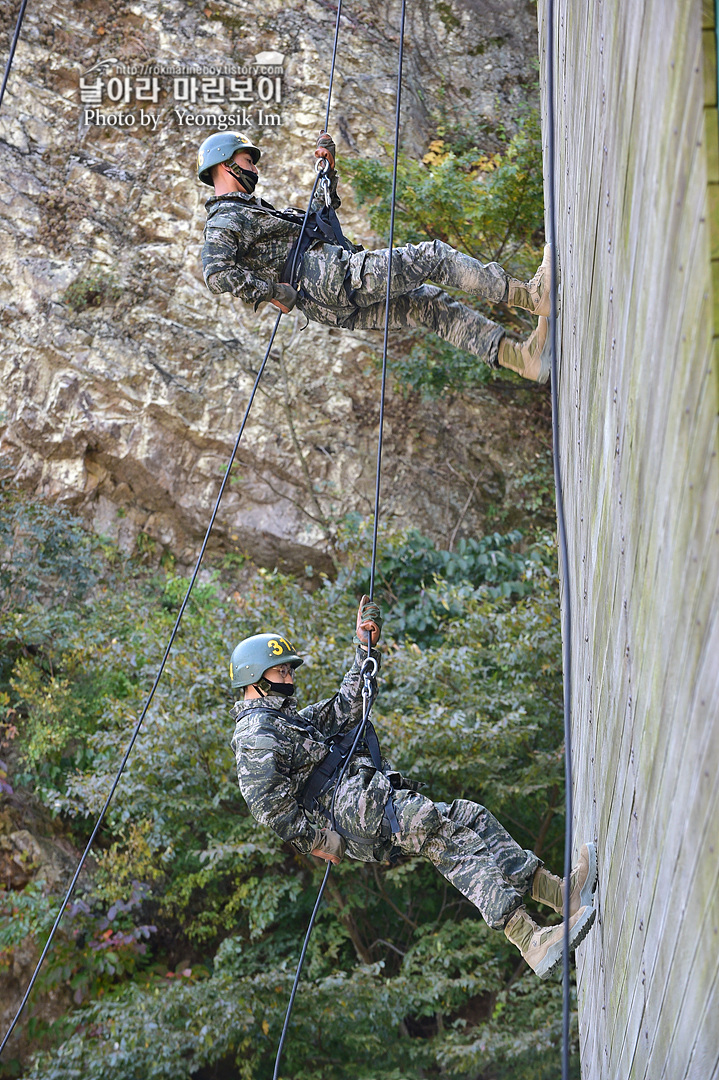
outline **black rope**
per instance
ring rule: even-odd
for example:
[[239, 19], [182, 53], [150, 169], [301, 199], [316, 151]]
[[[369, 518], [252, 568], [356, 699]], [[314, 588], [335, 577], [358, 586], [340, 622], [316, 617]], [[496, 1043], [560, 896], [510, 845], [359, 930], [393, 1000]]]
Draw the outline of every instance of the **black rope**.
[[[328, 859], [324, 875], [318, 893], [305, 936], [285, 1016], [274, 1067], [273, 1080], [278, 1080], [280, 1060], [286, 1037], [302, 970], [309, 942], [319, 908], [331, 870], [332, 864]], [[367, 659], [363, 665], [363, 675], [365, 679], [365, 685], [363, 689], [363, 718], [359, 726], [348, 755], [334, 784], [334, 788], [330, 811], [331, 828], [336, 829], [335, 806], [338, 789], [363, 735], [370, 714], [372, 702], [372, 691], [368, 681], [368, 675], [364, 674]], [[369, 663], [373, 665], [376, 674], [377, 664], [371, 657]]]
[[330, 74], [326, 109], [324, 131], [328, 131], [333, 83], [336, 62], [338, 43], [342, 0], [339, 0], [337, 10], [333, 47], [333, 51], [330, 70]]
[[153, 684], [139, 718], [135, 725], [132, 735], [110, 790], [67, 891], [46, 943], [17, 1012], [0, 1046], [0, 1055], [11, 1035], [28, 1000], [59, 925], [65, 909], [70, 900], [81, 872], [119, 783], [162, 675], [198, 574], [225, 489], [229, 481], [230, 473], [249, 415], [282, 315], [281, 311], [277, 317], [265, 355], [257, 374], [244, 415], [225, 473], [205, 535], [190, 581]]
[[8, 80], [16, 48], [18, 41], [25, 11], [27, 4], [27, 0], [22, 0], [11, 45], [0, 91], [0, 106], [1, 106]]
[[314, 198], [315, 193], [320, 179], [322, 175], [322, 171], [317, 171], [310, 196], [297, 243], [294, 247], [294, 254], [290, 274], [290, 283], [293, 287], [296, 283], [295, 277], [296, 275], [298, 257], [300, 246], [300, 242], [304, 234]]
[[551, 309], [549, 329], [551, 356], [551, 386], [553, 461], [556, 495], [560, 564], [563, 570], [564, 600], [562, 616], [563, 664], [563, 704], [565, 751], [565, 827], [564, 876], [565, 882], [564, 913], [562, 1052], [562, 1080], [569, 1080], [570, 1058], [570, 968], [569, 945], [569, 903], [572, 848], [573, 808], [571, 728], [571, 667], [572, 663], [570, 571], [559, 450], [557, 336], [556, 276], [557, 262], [556, 255], [555, 136], [554, 21], [554, 0], [548, 0], [547, 13], [547, 38], [548, 166], [549, 175], [548, 194], [549, 242], [551, 246]]
[[[374, 520], [370, 575], [370, 600], [373, 596], [377, 549], [384, 411], [385, 403], [391, 283], [391, 255], [393, 244], [397, 169], [399, 146], [401, 92], [403, 60], [403, 45], [406, 9], [406, 0], [402, 0], [398, 65], [391, 213], [390, 220], [388, 274], [383, 349], [376, 480], [375, 489]], [[377, 669], [376, 661], [371, 657], [371, 632], [368, 631], [367, 656], [362, 665], [362, 674], [364, 679], [363, 696], [363, 718], [341, 770], [335, 782], [330, 810], [330, 820], [333, 830], [336, 826], [335, 807], [338, 790], [366, 728], [372, 706], [373, 696], [371, 681]], [[309, 941], [333, 863], [328, 861], [304, 939], [280, 1037], [272, 1080], [278, 1080], [280, 1062]], [[341, 1], [338, 8], [332, 66], [333, 71], [336, 57]], [[329, 119], [329, 98], [324, 129], [327, 130]], [[374, 666], [374, 671], [370, 675], [370, 666]], [[330, 80], [330, 95], [332, 82], [332, 74]]]
[[[119, 783], [162, 675], [195, 583], [229, 478], [230, 474], [258, 387], [266, 366], [283, 313], [279, 311], [262, 363], [256, 377], [245, 412], [223, 479], [191, 579], [150, 692], [138, 720], [110, 790], [66, 893], [20, 1005], [0, 1046], [1, 1055], [26, 1005], [52, 943], [67, 905], [71, 898], [80, 875]], [[300, 232], [297, 247], [303, 236], [321, 173], [316, 176]], [[16, 39], [19, 32], [19, 18]], [[292, 277], [295, 268], [293, 263]]]
[[314, 906], [304, 940], [292, 988], [278, 1047], [273, 1074], [273, 1080], [278, 1080], [280, 1060], [299, 983], [300, 976], [304, 962], [308, 945], [330, 872], [333, 863], [328, 861], [320, 888]]
[[404, 35], [406, 0], [403, 0], [401, 14], [395, 122], [395, 131], [389, 238], [389, 250], [385, 320], [383, 345], [378, 448], [377, 454], [376, 479], [370, 585], [370, 600], [374, 599], [375, 573], [378, 539], [379, 502], [383, 428], [387, 374], [387, 360], [392, 271], [392, 257], [394, 230], [397, 175], [399, 148], [400, 118]]

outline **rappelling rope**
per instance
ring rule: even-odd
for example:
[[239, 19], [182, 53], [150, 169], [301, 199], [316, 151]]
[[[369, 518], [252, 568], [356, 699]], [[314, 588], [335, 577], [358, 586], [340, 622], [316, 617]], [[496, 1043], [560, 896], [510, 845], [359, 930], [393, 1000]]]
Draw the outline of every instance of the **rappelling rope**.
[[[377, 552], [383, 430], [387, 375], [387, 363], [392, 267], [392, 258], [399, 144], [404, 31], [406, 10], [406, 0], [402, 0], [400, 28], [396, 100], [394, 149], [389, 237], [388, 247], [389, 251], [382, 367], [373, 531], [370, 572], [370, 600], [373, 600]], [[377, 672], [377, 663], [371, 655], [371, 631], [367, 630], [367, 656], [362, 664], [361, 673], [363, 680], [363, 716], [346, 759], [335, 781], [330, 810], [331, 827], [335, 830], [335, 805], [337, 793], [355, 752], [362, 739], [370, 715], [374, 694], [374, 677]], [[273, 1080], [279, 1080], [279, 1066], [308, 945], [331, 869], [332, 863], [328, 861], [313, 909], [303, 943], [289, 999], [278, 1047], [273, 1074]], [[340, 10], [338, 6], [333, 63], [333, 70], [336, 54]], [[327, 130], [329, 119], [329, 99], [325, 124]]]
[[15, 52], [18, 41], [25, 11], [27, 4], [27, 0], [22, 0], [10, 49], [0, 90], [0, 106], [2, 102], [7, 84]]
[[80, 875], [119, 783], [162, 675], [200, 569], [210, 535], [219, 510], [220, 503], [230, 478], [230, 474], [258, 387], [263, 374], [282, 315], [281, 311], [277, 317], [264, 357], [257, 374], [243, 418], [224, 476], [191, 578], [153, 684], [139, 718], [136, 723], [130, 740], [108, 795], [74, 874], [19, 1008], [0, 1046], [1, 1054], [28, 1000], [43, 963], [47, 955], [65, 909], [71, 898]]
[[573, 834], [573, 806], [571, 728], [571, 666], [572, 662], [570, 573], [559, 450], [556, 273], [557, 268], [556, 247], [555, 157], [554, 0], [547, 0], [547, 75], [548, 170], [549, 174], [548, 194], [549, 241], [551, 248], [551, 307], [549, 331], [551, 355], [551, 386], [553, 463], [555, 480], [559, 547], [564, 586], [562, 617], [563, 667], [563, 704], [565, 751], [565, 813], [564, 886], [563, 1010], [562, 1027], [562, 1080], [569, 1080], [570, 1058], [570, 969], [569, 946], [569, 905]]
[[[286, 1037], [302, 970], [309, 942], [324, 892], [333, 864], [328, 860], [324, 874], [313, 909], [303, 943], [289, 999], [278, 1047], [273, 1075], [273, 1080], [278, 1080], [280, 1060]], [[377, 664], [373, 657], [368, 657], [362, 664], [363, 690], [363, 716], [349, 752], [340, 772], [334, 784], [334, 789], [330, 810], [330, 820], [332, 828], [336, 828], [335, 803], [338, 789], [362, 736], [369, 718], [373, 697], [373, 678], [377, 671]]]
[[333, 84], [334, 74], [337, 54], [342, 0], [338, 0], [337, 12], [333, 45], [333, 51], [330, 69], [330, 73], [325, 116], [324, 131], [328, 132]]
[[[136, 723], [128, 745], [109, 792], [63, 900], [44, 947], [18, 1009], [0, 1045], [1, 1055], [27, 1003], [78, 880], [120, 781], [162, 675], [199, 572], [206, 549], [230, 475], [255, 397], [269, 357], [282, 316], [279, 312], [263, 359], [254, 382], [242, 422], [231, 453], [198, 557], [185, 595], [154, 681], [139, 718]], [[333, 55], [325, 125], [326, 131], [329, 115], [330, 99], [336, 54], [341, 6], [341, 0], [338, 6]], [[297, 243], [298, 248], [306, 227], [317, 186], [322, 174], [321, 167], [317, 172]], [[27, 0], [24, 0], [19, 16], [12, 47], [3, 82], [4, 91]], [[295, 268], [293, 263], [292, 277]]]
[[383, 348], [379, 428], [376, 473], [376, 479], [370, 585], [370, 600], [373, 599], [374, 592], [378, 534], [379, 506], [383, 429], [387, 373], [387, 361], [392, 272], [392, 255], [394, 231], [399, 143], [404, 31], [406, 0], [403, 0], [401, 13], [396, 102], [394, 151], [389, 232], [389, 251]]

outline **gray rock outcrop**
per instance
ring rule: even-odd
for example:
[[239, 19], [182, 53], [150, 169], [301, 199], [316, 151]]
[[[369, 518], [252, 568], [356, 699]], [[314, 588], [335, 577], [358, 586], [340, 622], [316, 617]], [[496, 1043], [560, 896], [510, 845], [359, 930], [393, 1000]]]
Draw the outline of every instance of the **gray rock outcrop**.
[[[281, 101], [259, 102], [246, 106], [264, 153], [261, 194], [277, 205], [303, 205], [311, 185], [313, 141], [322, 125], [335, 17], [331, 3], [190, 3], [186, 0], [107, 1], [71, 6], [54, 2], [28, 9], [0, 120], [0, 279], [3, 341], [0, 422], [3, 472], [22, 486], [78, 507], [94, 527], [129, 550], [139, 542], [175, 552], [181, 564], [193, 561], [275, 316], [267, 306], [256, 314], [229, 296], [211, 297], [202, 283], [199, 262], [205, 195], [192, 172], [197, 145], [209, 127], [201, 127], [197, 116], [245, 108], [177, 100], [193, 93], [189, 80], [175, 87], [171, 74], [158, 75], [159, 99], [136, 100], [139, 76], [123, 76], [122, 64], [252, 64], [269, 52], [282, 54]], [[217, 548], [245, 550], [265, 565], [326, 567], [336, 524], [350, 511], [371, 512], [380, 378], [372, 357], [381, 347], [381, 334], [353, 335], [288, 318], [284, 318], [212, 540]], [[543, 394], [528, 408], [511, 399], [498, 411], [496, 388], [430, 406], [395, 391], [388, 396], [382, 512], [401, 524], [415, 524], [443, 543], [485, 527], [488, 504], [501, 505], [506, 491], [534, 461], [535, 438], [516, 439], [547, 421]], [[439, 100], [449, 119], [484, 118], [488, 129], [509, 118], [535, 78], [536, 9], [518, 0], [499, 6], [457, 1], [412, 4], [407, 29], [403, 127], [405, 148], [422, 156], [433, 133]], [[399, 8], [362, 2], [346, 6], [334, 89], [331, 125], [341, 155], [382, 155], [392, 135]], [[366, 246], [378, 243], [345, 183], [341, 218], [348, 234]], [[80, 78], [88, 101], [98, 79], [104, 80], [101, 106], [80, 102]], [[257, 107], [271, 108], [280, 125], [257, 123]]]

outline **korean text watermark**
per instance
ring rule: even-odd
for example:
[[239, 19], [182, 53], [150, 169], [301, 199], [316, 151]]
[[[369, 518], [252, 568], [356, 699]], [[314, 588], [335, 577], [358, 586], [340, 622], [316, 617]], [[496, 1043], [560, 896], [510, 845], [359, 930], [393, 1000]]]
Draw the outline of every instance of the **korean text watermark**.
[[79, 93], [83, 122], [89, 126], [156, 129], [161, 123], [173, 123], [184, 127], [249, 128], [255, 126], [281, 126], [282, 82], [283, 78], [282, 53], [259, 54], [255, 63], [219, 65], [199, 64], [122, 64], [113, 58], [98, 62], [79, 78]]

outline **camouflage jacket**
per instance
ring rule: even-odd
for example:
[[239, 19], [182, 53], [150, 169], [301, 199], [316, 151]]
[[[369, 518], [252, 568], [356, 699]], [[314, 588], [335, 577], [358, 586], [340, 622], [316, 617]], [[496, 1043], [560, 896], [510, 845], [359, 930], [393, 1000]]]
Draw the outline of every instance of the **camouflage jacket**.
[[[295, 697], [286, 698], [271, 694], [264, 698], [237, 702], [233, 710], [237, 725], [231, 743], [236, 756], [239, 787], [250, 811], [257, 821], [272, 828], [283, 840], [292, 842], [299, 851], [306, 853], [311, 850], [315, 828], [297, 800], [312, 771], [328, 754], [328, 738], [354, 726], [361, 721], [363, 711], [361, 665], [366, 656], [366, 649], [358, 648], [354, 664], [344, 677], [338, 692], [332, 697], [297, 711]], [[350, 767], [351, 773], [363, 772], [365, 779], [364, 788], [376, 789], [383, 809], [393, 782], [397, 787], [403, 779], [385, 769], [385, 774], [376, 772], [366, 749], [360, 744]], [[268, 707], [283, 713], [281, 718], [267, 711]], [[379, 654], [374, 649], [372, 654], [379, 664]]]
[[[272, 204], [242, 191], [208, 198], [206, 204], [207, 216], [202, 253], [203, 274], [206, 285], [215, 294], [230, 292], [246, 303], [255, 305], [272, 297], [272, 285], [280, 280], [280, 274], [294, 242], [299, 235], [305, 211], [289, 207], [280, 212], [293, 217], [292, 221], [275, 215]], [[329, 173], [332, 206], [336, 209], [342, 204], [337, 192], [337, 173], [333, 168]], [[312, 210], [319, 210], [325, 200], [317, 189], [312, 204]]]

